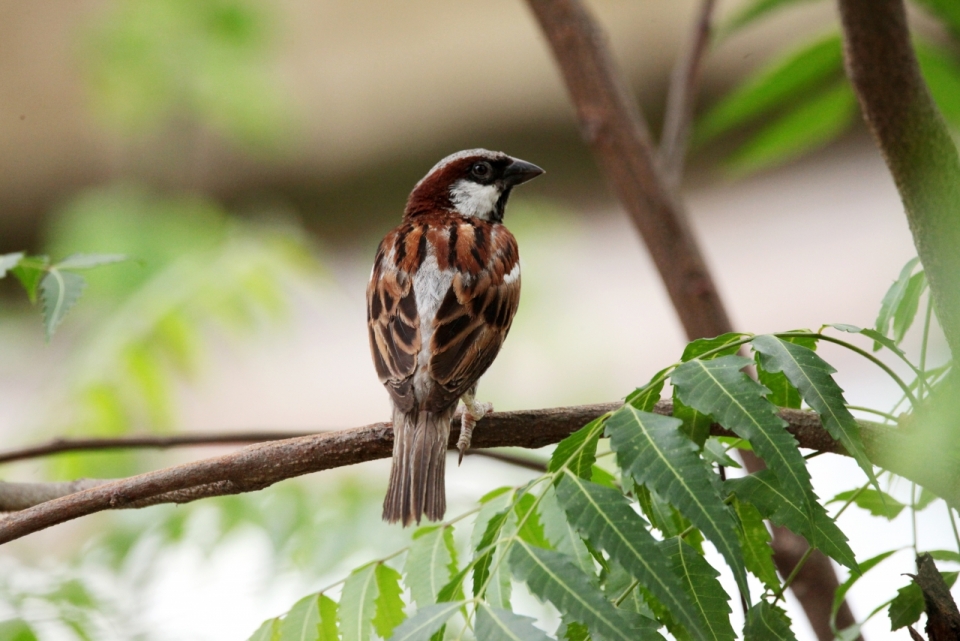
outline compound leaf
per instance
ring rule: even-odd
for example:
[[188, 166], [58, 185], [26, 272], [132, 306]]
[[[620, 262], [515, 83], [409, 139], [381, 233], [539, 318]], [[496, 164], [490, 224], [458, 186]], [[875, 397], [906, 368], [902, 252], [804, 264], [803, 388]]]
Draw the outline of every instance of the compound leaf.
[[359, 641], [368, 641], [372, 638], [373, 626], [373, 619], [376, 613], [376, 603], [378, 595], [378, 588], [376, 576], [376, 569], [378, 564], [373, 563], [356, 570], [348, 577], [344, 586], [340, 602], [339, 613], [340, 629], [344, 638]]
[[550, 637], [544, 632], [533, 625], [534, 619], [480, 603], [476, 616], [476, 633], [477, 641], [550, 641]]
[[744, 641], [797, 641], [791, 627], [791, 621], [784, 610], [765, 601], [761, 600], [758, 604], [752, 606], [748, 612], [746, 624], [744, 630]]
[[[418, 609], [415, 614], [406, 620], [395, 629], [389, 641], [429, 641], [435, 633], [443, 627], [453, 614], [465, 605], [468, 601], [456, 601], [454, 602], [443, 602]], [[343, 639], [351, 639], [354, 637], [348, 637], [345, 633]]]
[[376, 611], [373, 621], [374, 628], [379, 636], [384, 639], [389, 638], [392, 632], [405, 618], [404, 603], [401, 597], [402, 589], [400, 585], [401, 574], [383, 563], [377, 563], [375, 572], [378, 594], [376, 600]]

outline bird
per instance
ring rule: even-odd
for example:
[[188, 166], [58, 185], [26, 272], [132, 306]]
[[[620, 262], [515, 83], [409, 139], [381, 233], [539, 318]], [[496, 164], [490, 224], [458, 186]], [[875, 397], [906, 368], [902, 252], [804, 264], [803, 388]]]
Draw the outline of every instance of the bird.
[[433, 522], [442, 519], [446, 509], [445, 463], [451, 424], [460, 401], [464, 402], [458, 446], [461, 463], [477, 421], [493, 410], [492, 404], [476, 401], [477, 382], [495, 359], [509, 331], [520, 300], [520, 265], [517, 241], [503, 224], [506, 205], [513, 188], [544, 173], [540, 167], [500, 152], [472, 148], [444, 157], [416, 184], [408, 197], [400, 225], [385, 235], [377, 250], [366, 294], [368, 334], [375, 369], [392, 402], [394, 439], [391, 470], [382, 519], [407, 526], [425, 517]]

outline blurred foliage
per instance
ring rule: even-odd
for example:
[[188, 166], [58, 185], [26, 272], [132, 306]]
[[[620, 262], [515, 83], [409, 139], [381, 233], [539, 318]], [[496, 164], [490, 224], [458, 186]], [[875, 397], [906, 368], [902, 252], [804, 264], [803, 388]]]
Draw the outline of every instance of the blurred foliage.
[[[734, 134], [738, 142], [722, 164], [730, 176], [739, 177], [782, 164], [828, 144], [848, 130], [857, 119], [858, 109], [854, 93], [844, 73], [841, 38], [837, 30], [817, 39], [793, 47], [750, 74], [725, 96], [705, 111], [695, 125], [693, 146], [701, 146]], [[953, 0], [914, 0], [943, 24], [953, 39], [949, 44], [939, 44], [916, 37], [915, 49], [923, 75], [938, 106], [952, 128], [960, 128], [960, 4]], [[816, 0], [753, 0], [718, 26], [713, 44], [718, 45], [741, 30], [785, 8]]]
[[81, 51], [94, 113], [106, 126], [128, 135], [155, 134], [172, 125], [195, 124], [219, 133], [224, 138], [252, 149], [270, 150], [288, 133], [289, 109], [275, 88], [275, 77], [267, 62], [274, 40], [273, 10], [262, 0], [150, 0], [113, 0], [95, 17]]

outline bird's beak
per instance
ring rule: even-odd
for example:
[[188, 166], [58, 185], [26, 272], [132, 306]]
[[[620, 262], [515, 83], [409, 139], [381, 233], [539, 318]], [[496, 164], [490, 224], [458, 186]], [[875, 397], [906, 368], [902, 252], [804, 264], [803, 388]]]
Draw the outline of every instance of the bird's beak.
[[503, 175], [504, 182], [509, 186], [515, 186], [524, 183], [545, 173], [543, 169], [531, 163], [518, 159], [512, 159], [512, 161], [506, 168]]

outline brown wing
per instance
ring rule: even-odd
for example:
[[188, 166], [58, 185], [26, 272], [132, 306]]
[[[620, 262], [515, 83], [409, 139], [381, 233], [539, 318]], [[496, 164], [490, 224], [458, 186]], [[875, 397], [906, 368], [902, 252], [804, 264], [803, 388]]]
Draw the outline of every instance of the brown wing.
[[367, 311], [369, 339], [374, 362], [380, 380], [387, 389], [399, 410], [406, 412], [411, 411], [415, 402], [412, 380], [416, 367], [418, 353], [421, 345], [416, 301], [411, 278], [405, 273], [388, 264], [383, 251], [389, 240], [389, 235], [378, 251], [367, 293]]
[[478, 273], [458, 272], [436, 315], [431, 341], [430, 375], [436, 384], [426, 400], [426, 409], [438, 410], [454, 403], [472, 387], [493, 362], [507, 335], [519, 303], [520, 283], [516, 241], [501, 227], [500, 238], [506, 246], [504, 252], [491, 252], [489, 260]]

